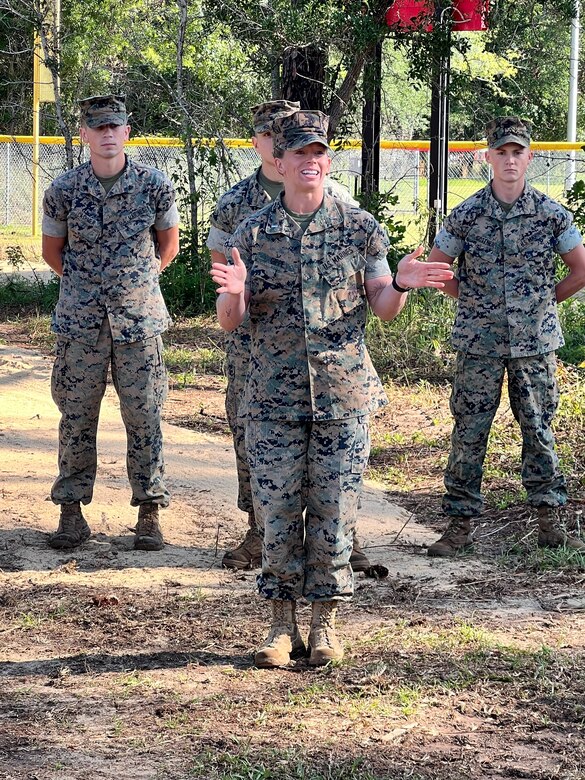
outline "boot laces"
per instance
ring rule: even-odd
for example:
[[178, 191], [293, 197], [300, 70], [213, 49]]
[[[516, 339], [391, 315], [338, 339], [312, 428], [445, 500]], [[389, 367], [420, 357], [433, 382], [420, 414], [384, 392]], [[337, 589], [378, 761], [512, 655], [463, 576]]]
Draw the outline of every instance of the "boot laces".
[[336, 607], [328, 605], [321, 605], [317, 616], [317, 620], [314, 626], [314, 630], [316, 639], [316, 645], [321, 646], [325, 645], [333, 649], [332, 639], [335, 629], [334, 623]]
[[81, 513], [79, 503], [72, 503], [70, 504], [62, 504], [61, 509], [59, 527], [59, 533], [74, 534], [77, 532], [77, 523], [81, 521]]
[[285, 635], [292, 638], [295, 632], [296, 625], [294, 611], [290, 612], [288, 607], [288, 603], [276, 599], [273, 603], [273, 613], [272, 624], [265, 645], [267, 647], [271, 647], [277, 644], [284, 634]]
[[248, 550], [251, 548], [254, 550], [258, 545], [259, 539], [258, 535], [255, 529], [249, 528], [245, 535], [244, 539], [237, 549], [244, 550]]
[[468, 519], [464, 517], [454, 517], [450, 522], [442, 538], [447, 539], [468, 533]]
[[139, 512], [138, 528], [137, 531], [140, 536], [152, 536], [158, 532], [158, 507], [154, 505], [149, 506], [145, 505], [141, 505]]

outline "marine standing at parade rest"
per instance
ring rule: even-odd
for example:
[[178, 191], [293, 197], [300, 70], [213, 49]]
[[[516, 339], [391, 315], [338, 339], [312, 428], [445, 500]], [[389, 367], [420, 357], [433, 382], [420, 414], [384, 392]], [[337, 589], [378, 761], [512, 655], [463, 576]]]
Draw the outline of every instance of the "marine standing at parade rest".
[[[453, 344], [458, 353], [450, 403], [454, 421], [449, 459], [445, 474], [443, 510], [450, 520], [444, 535], [429, 547], [428, 554], [435, 557], [453, 556], [472, 545], [472, 519], [482, 511], [481, 481], [490, 429], [499, 404], [505, 373], [507, 377], [510, 406], [522, 432], [522, 481], [538, 524], [538, 544], [546, 548], [564, 546], [585, 552], [585, 542], [565, 532], [558, 513], [567, 500], [566, 481], [560, 469], [551, 425], [558, 405], [558, 392], [555, 375], [557, 350], [564, 342], [556, 306], [585, 286], [585, 252], [581, 237], [568, 210], [527, 183], [526, 173], [533, 158], [530, 123], [512, 115], [493, 119], [486, 127], [488, 147], [486, 158], [493, 170], [492, 182], [451, 211], [436, 239], [428, 259], [452, 263], [459, 257], [457, 278], [445, 285], [443, 291], [459, 300], [453, 334]], [[555, 255], [560, 255], [569, 272], [558, 284], [555, 280]]]
[[[254, 173], [236, 184], [220, 198], [210, 218], [211, 225], [207, 243], [213, 262], [225, 262], [225, 245], [242, 221], [276, 199], [283, 189], [283, 182], [275, 166], [272, 136], [272, 124], [275, 120], [292, 114], [300, 110], [300, 103], [283, 100], [272, 100], [251, 107], [253, 132], [252, 143], [261, 160], [261, 165]], [[250, 476], [245, 447], [245, 420], [237, 414], [244, 395], [245, 382], [250, 356], [250, 343], [249, 324], [247, 318], [236, 330], [226, 335], [225, 343], [227, 376], [226, 401], [226, 412], [233, 438], [238, 480], [238, 508], [248, 515], [248, 530], [243, 540], [238, 546], [224, 554], [222, 561], [223, 567], [239, 569], [255, 568], [261, 566], [261, 541], [254, 514], [250, 484]], [[367, 571], [372, 567], [355, 537], [350, 561], [354, 571]], [[358, 205], [347, 190], [332, 179], [328, 178], [325, 185], [326, 192], [343, 201]]]
[[161, 334], [171, 322], [159, 286], [159, 274], [176, 256], [179, 246], [178, 216], [173, 187], [163, 172], [128, 159], [123, 149], [130, 132], [124, 96], [104, 95], [80, 100], [81, 121], [80, 138], [89, 148], [90, 160], [56, 178], [44, 194], [43, 258], [61, 278], [59, 299], [51, 322], [57, 336], [55, 361], [52, 376], [52, 395], [60, 411], [58, 465], [59, 472], [51, 491], [52, 502], [61, 506], [59, 526], [48, 542], [53, 548], [75, 548], [92, 534], [80, 508], [92, 501], [97, 465], [96, 437], [99, 413], [110, 366], [127, 436], [127, 470], [132, 492], [131, 505], [139, 507], [134, 548], [145, 550], [162, 550], [163, 538], [159, 523], [159, 508], [169, 505], [169, 493], [165, 483], [160, 411], [167, 393], [167, 375], [163, 360]]
[[323, 191], [330, 164], [326, 116], [320, 112], [300, 111], [273, 122], [275, 166], [284, 183], [284, 192], [273, 202], [248, 219], [235, 231], [228, 254], [233, 264], [213, 263], [211, 276], [218, 285], [217, 311], [221, 326], [230, 332], [240, 325], [249, 307], [251, 341], [250, 360], [242, 413], [246, 420], [246, 441], [256, 519], [263, 530], [262, 571], [258, 578], [259, 593], [272, 603], [272, 624], [267, 638], [254, 657], [257, 667], [282, 666], [305, 648], [296, 622], [296, 603], [302, 596], [312, 603], [309, 663], [318, 666], [342, 658], [343, 652], [333, 623], [338, 602], [352, 598], [353, 580], [350, 558], [362, 477], [369, 453], [368, 416], [386, 403], [385, 393], [364, 345], [367, 303], [379, 317], [389, 321], [400, 312], [410, 287], [440, 287], [453, 276], [448, 264], [419, 262], [420, 249], [402, 259], [393, 279], [386, 258], [389, 244], [385, 231], [369, 213], [334, 198]]

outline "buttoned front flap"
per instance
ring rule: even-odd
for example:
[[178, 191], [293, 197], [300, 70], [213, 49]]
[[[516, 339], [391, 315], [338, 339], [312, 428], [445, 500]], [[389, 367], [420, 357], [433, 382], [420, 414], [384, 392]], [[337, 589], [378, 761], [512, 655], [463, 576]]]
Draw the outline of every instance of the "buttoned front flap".
[[352, 248], [329, 255], [320, 265], [319, 270], [323, 280], [321, 296], [321, 320], [325, 323], [336, 320], [361, 305], [365, 303], [364, 274], [366, 259], [357, 249]]
[[155, 215], [149, 206], [144, 206], [138, 209], [135, 209], [127, 213], [121, 213], [118, 218], [117, 226], [119, 231], [124, 238], [130, 238], [150, 229], [154, 225]]
[[332, 288], [337, 288], [343, 285], [347, 279], [359, 273], [359, 281], [363, 286], [363, 274], [361, 273], [365, 269], [366, 261], [364, 256], [354, 247], [330, 254], [324, 259], [320, 265], [320, 272]]
[[292, 265], [285, 259], [273, 257], [269, 254], [259, 252], [253, 255], [253, 262], [249, 271], [248, 283], [250, 294], [250, 316], [255, 317], [262, 315], [268, 315], [276, 311], [277, 304], [282, 305], [283, 300], [287, 299], [298, 290], [298, 265]]
[[102, 232], [101, 225], [97, 219], [90, 214], [86, 213], [81, 213], [77, 210], [71, 212], [67, 222], [68, 236], [68, 241], [71, 246], [75, 246], [80, 243], [89, 244], [95, 244], [101, 236]]

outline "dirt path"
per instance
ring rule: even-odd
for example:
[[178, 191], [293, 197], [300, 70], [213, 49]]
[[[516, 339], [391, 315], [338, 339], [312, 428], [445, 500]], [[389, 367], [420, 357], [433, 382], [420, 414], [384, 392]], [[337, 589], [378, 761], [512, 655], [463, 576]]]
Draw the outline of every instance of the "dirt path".
[[[103, 404], [100, 427], [98, 478], [94, 500], [85, 512], [94, 534], [78, 551], [56, 552], [46, 545], [46, 534], [56, 527], [57, 510], [47, 497], [55, 472], [58, 413], [50, 397], [50, 359], [28, 350], [0, 346], [0, 780], [84, 780], [96, 778], [134, 780], [318, 780], [506, 780], [583, 780], [585, 776], [585, 620], [582, 578], [506, 573], [484, 556], [444, 562], [427, 558], [424, 547], [437, 535], [389, 501], [378, 485], [367, 483], [359, 523], [360, 537], [372, 560], [390, 568], [389, 579], [378, 581], [356, 578], [356, 598], [341, 610], [340, 627], [347, 655], [340, 668], [311, 670], [303, 659], [289, 668], [272, 672], [253, 669], [253, 650], [266, 631], [266, 605], [254, 595], [255, 572], [234, 573], [220, 569], [221, 552], [245, 532], [245, 517], [235, 509], [236, 479], [230, 439], [164, 425], [168, 480], [174, 499], [163, 517], [167, 547], [160, 553], [134, 552], [129, 528], [135, 521], [125, 474], [124, 437], [114, 391], [110, 388]], [[300, 604], [299, 621], [305, 634], [310, 607]]]
[[[0, 530], [0, 580], [54, 582], [72, 576], [63, 572], [63, 563], [76, 560], [76, 582], [144, 587], [173, 578], [185, 584], [217, 588], [234, 586], [234, 577], [219, 567], [222, 551], [245, 532], [245, 516], [235, 508], [236, 490], [234, 455], [228, 438], [207, 436], [180, 427], [164, 425], [167, 478], [173, 497], [171, 507], [162, 514], [167, 544], [163, 552], [154, 554], [133, 550], [128, 528], [135, 523], [135, 510], [129, 504], [129, 491], [125, 469], [125, 438], [114, 389], [109, 386], [102, 408], [98, 438], [98, 473], [94, 501], [84, 510], [93, 532], [91, 540], [75, 552], [53, 551], [46, 544], [44, 535], [56, 527], [58, 511], [48, 497], [56, 466], [58, 412], [50, 396], [50, 359], [33, 352], [0, 345], [1, 428], [0, 437]], [[404, 556], [404, 545], [429, 543], [436, 533], [414, 523], [405, 511], [389, 503], [380, 489], [369, 483], [364, 493], [359, 533], [374, 562], [384, 562], [394, 575], [422, 577], [443, 589], [450, 581], [448, 566], [437, 567], [425, 556]], [[399, 547], [387, 546], [399, 541]]]

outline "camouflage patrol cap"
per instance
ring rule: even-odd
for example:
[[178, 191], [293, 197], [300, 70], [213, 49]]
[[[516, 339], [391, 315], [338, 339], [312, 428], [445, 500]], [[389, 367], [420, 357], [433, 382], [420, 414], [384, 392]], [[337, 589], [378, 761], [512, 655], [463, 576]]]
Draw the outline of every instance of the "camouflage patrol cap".
[[125, 96], [121, 95], [113, 95], [92, 96], [79, 101], [81, 122], [91, 128], [96, 128], [107, 124], [118, 125], [125, 125], [127, 122], [127, 115], [125, 103]]
[[329, 117], [320, 111], [297, 111], [296, 113], [280, 118], [273, 123], [273, 145], [275, 151], [295, 150], [316, 142], [321, 144], [329, 149], [327, 133]]
[[260, 133], [267, 132], [272, 130], [272, 124], [275, 119], [297, 112], [300, 108], [300, 103], [296, 101], [278, 100], [272, 100], [251, 107], [253, 129], [255, 133]]
[[515, 143], [525, 147], [529, 147], [531, 142], [531, 136], [532, 124], [528, 120], [524, 120], [517, 116], [504, 116], [495, 118], [486, 125], [486, 135], [489, 148], [496, 149], [508, 143]]

